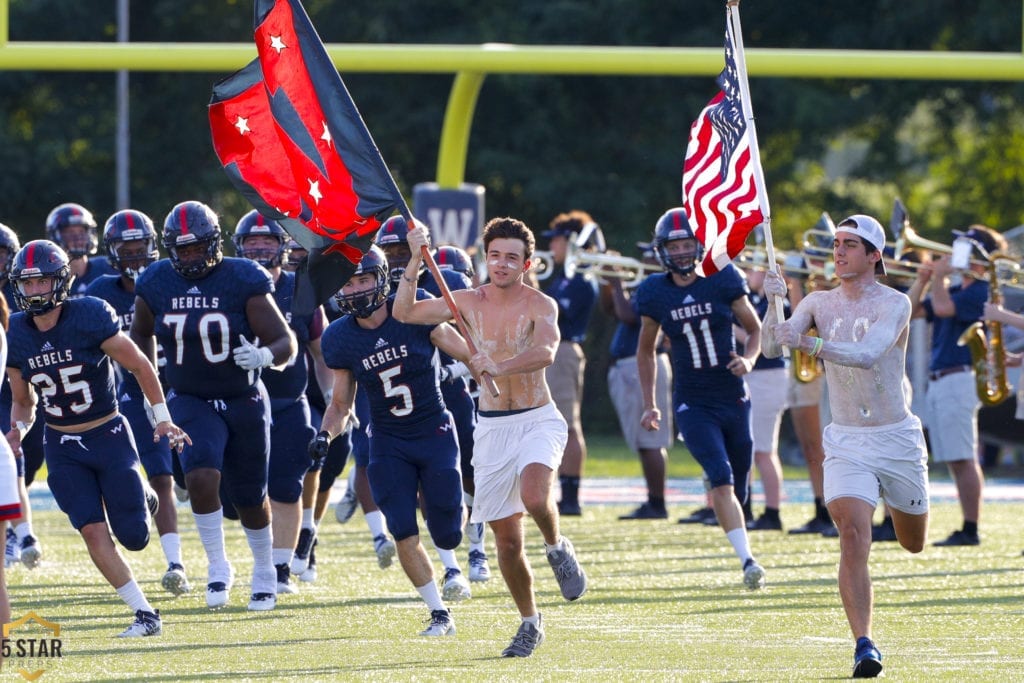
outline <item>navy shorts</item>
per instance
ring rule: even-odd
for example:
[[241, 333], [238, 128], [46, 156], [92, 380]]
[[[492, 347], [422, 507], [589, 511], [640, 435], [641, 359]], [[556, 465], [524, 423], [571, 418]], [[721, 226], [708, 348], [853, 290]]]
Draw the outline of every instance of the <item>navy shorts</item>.
[[267, 496], [267, 487], [271, 421], [269, 400], [261, 382], [246, 393], [229, 399], [210, 400], [171, 391], [167, 403], [175, 423], [189, 434], [193, 444], [185, 446], [179, 456], [184, 474], [199, 468], [212, 468], [221, 472], [224, 483], [224, 492], [236, 508], [260, 507]]
[[115, 537], [129, 550], [142, 550], [149, 542], [149, 528], [140, 462], [132, 434], [126, 420], [120, 414], [102, 425], [78, 434], [68, 434], [46, 427], [44, 437], [45, 456], [48, 469], [48, 484], [59, 507], [69, 518], [74, 528], [80, 530], [88, 524], [108, 522]]
[[435, 544], [442, 549], [453, 549], [460, 544], [462, 536], [463, 498], [458, 446], [450, 414], [446, 412], [437, 417], [436, 428], [433, 433], [414, 439], [399, 438], [374, 432], [370, 439], [370, 460], [367, 472], [374, 500], [386, 518], [389, 531], [399, 541], [418, 534], [417, 517], [418, 505], [417, 492], [422, 490], [425, 516], [429, 532]]
[[119, 401], [119, 409], [123, 416], [127, 419], [133, 433], [141, 462], [147, 477], [151, 478], [164, 475], [171, 475], [173, 470], [171, 450], [168, 437], [162, 437], [158, 442], [154, 442], [152, 438], [154, 429], [146, 414], [144, 400], [140, 397], [128, 397], [123, 395]]
[[301, 496], [305, 474], [310, 468], [308, 445], [316, 433], [311, 425], [311, 419], [308, 401], [304, 395], [300, 399], [281, 409], [272, 411], [271, 444], [269, 463], [268, 494], [272, 500], [283, 503], [295, 503]]
[[753, 456], [753, 442], [752, 438], [749, 397], [730, 404], [699, 405], [687, 404], [686, 410], [676, 410], [676, 423], [687, 448], [698, 462], [709, 480], [712, 488], [725, 485], [734, 486], [736, 496], [742, 504], [746, 502], [749, 490], [749, 478]]
[[456, 429], [460, 453], [462, 471], [464, 480], [472, 481], [473, 473], [472, 461], [474, 440], [473, 436], [476, 425], [476, 406], [464, 380], [460, 379], [452, 383], [442, 383], [441, 388], [445, 405], [452, 414]]

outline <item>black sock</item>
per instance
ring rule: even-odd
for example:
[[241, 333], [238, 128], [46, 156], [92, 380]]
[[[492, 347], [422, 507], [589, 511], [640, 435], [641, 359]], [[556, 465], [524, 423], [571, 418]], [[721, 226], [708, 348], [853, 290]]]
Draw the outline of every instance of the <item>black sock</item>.
[[664, 497], [660, 497], [648, 496], [648, 504], [652, 509], [660, 511], [665, 510], [665, 501]]
[[779, 521], [779, 508], [766, 507], [763, 516], [768, 519], [772, 521]]
[[977, 522], [970, 522], [965, 520], [963, 526], [963, 532], [968, 535], [975, 536], [978, 534], [978, 527]]
[[827, 508], [824, 504], [823, 498], [817, 497], [814, 499], [815, 509], [815, 518], [821, 521], [831, 522], [831, 518]]
[[891, 516], [892, 515], [886, 515], [883, 520], [882, 524], [883, 526], [887, 526], [891, 528], [895, 525], [893, 525], [893, 520]]
[[559, 478], [562, 494], [562, 502], [569, 503], [576, 503], [578, 500], [578, 491], [580, 483], [580, 477], [560, 476]]

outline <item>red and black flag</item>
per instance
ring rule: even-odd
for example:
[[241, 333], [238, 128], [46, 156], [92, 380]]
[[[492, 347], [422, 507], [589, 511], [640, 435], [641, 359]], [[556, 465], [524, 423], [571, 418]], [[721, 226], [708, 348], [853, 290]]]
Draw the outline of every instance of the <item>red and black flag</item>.
[[309, 257], [299, 271], [293, 304], [297, 313], [309, 312], [341, 289], [370, 245], [378, 228], [397, 208], [409, 216], [409, 210], [339, 74], [299, 0], [255, 0], [255, 41], [259, 57], [247, 66], [214, 86], [209, 112], [213, 142], [216, 153], [233, 184], [265, 217], [278, 220], [294, 239], [309, 250]]

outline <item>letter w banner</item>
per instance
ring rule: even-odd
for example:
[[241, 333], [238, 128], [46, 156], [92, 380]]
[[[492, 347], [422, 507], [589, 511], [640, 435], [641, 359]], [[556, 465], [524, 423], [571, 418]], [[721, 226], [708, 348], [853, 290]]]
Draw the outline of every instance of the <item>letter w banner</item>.
[[232, 184], [266, 217], [275, 220], [310, 253], [298, 274], [293, 302], [296, 314], [308, 313], [334, 295], [349, 278], [373, 240], [378, 227], [398, 208], [409, 220], [412, 216], [339, 74], [299, 0], [256, 0], [254, 27], [258, 58], [231, 76], [215, 84], [208, 111], [214, 148]]
[[727, 3], [727, 20], [725, 42], [725, 67], [716, 80], [721, 90], [708, 104], [692, 126], [683, 169], [683, 205], [698, 237], [705, 246], [705, 257], [697, 269], [705, 277], [718, 271], [743, 251], [748, 236], [755, 227], [763, 223], [769, 262], [775, 264], [770, 228], [770, 213], [760, 160], [747, 83], [738, 5], [736, 1]]

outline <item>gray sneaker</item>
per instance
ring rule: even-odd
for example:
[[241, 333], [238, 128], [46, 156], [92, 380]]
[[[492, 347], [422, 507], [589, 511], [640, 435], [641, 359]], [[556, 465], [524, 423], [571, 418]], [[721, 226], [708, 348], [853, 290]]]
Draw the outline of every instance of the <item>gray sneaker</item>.
[[358, 503], [354, 486], [350, 481], [349, 487], [335, 506], [335, 512], [336, 520], [342, 524], [346, 524], [353, 516], [356, 510]]
[[764, 587], [766, 582], [765, 578], [766, 574], [765, 570], [752, 558], [745, 563], [743, 570], [744, 575], [743, 577], [744, 583], [749, 589], [754, 590], [759, 589]]
[[587, 577], [577, 561], [574, 547], [570, 541], [563, 536], [562, 538], [564, 549], [548, 551], [547, 556], [548, 561], [552, 568], [564, 598], [569, 601], [575, 600], [582, 596], [587, 590]]
[[543, 642], [544, 636], [542, 621], [539, 614], [537, 626], [523, 620], [510, 645], [503, 650], [502, 657], [527, 657], [531, 656], [534, 650]]

